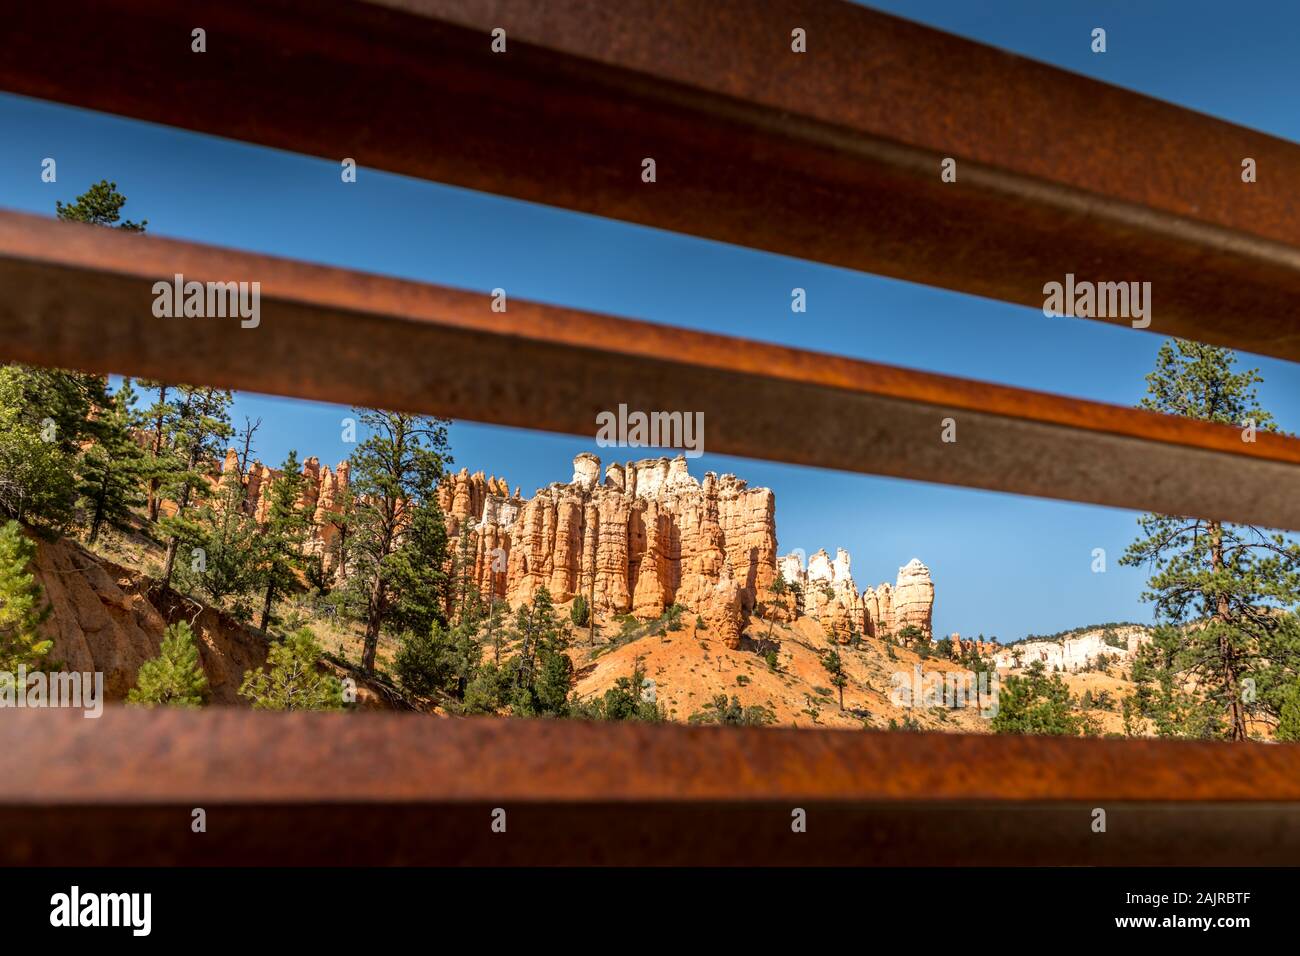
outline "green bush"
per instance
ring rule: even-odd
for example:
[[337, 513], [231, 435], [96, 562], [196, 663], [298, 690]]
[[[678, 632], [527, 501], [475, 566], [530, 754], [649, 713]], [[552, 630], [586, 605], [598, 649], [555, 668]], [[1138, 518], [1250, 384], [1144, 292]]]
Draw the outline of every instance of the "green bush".
[[137, 686], [128, 692], [127, 703], [146, 707], [163, 706], [194, 708], [203, 704], [208, 692], [208, 682], [201, 666], [198, 647], [190, 625], [183, 621], [166, 627], [159, 656], [144, 663], [140, 668], [137, 678]]
[[583, 595], [579, 594], [574, 599], [570, 612], [570, 618], [574, 625], [578, 627], [584, 627], [588, 625], [590, 616], [590, 609], [587, 600]]
[[272, 644], [265, 670], [247, 670], [239, 691], [240, 695], [250, 700], [254, 709], [286, 711], [340, 709], [343, 705], [342, 686], [336, 678], [319, 670], [320, 650], [310, 629], [303, 628]]

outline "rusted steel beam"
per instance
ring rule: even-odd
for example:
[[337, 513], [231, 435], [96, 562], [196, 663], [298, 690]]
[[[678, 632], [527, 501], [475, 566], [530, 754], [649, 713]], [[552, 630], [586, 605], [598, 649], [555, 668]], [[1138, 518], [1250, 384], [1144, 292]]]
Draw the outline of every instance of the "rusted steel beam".
[[[0, 864], [677, 863], [1295, 863], [1300, 851], [1300, 747], [1127, 740], [1097, 740], [477, 719], [457, 720], [366, 713], [277, 715], [216, 708], [194, 713], [109, 708], [99, 721], [64, 712], [8, 710], [0, 724]], [[207, 833], [192, 832], [192, 810], [207, 812]], [[791, 830], [795, 808], [807, 812], [806, 833]], [[1106, 833], [1092, 830], [1096, 808], [1107, 811]], [[491, 828], [496, 808], [505, 810], [505, 833]]]
[[[618, 410], [702, 412], [704, 451], [1102, 504], [1300, 529], [1300, 498], [1288, 492], [1300, 479], [1300, 440], [1261, 433], [1250, 443], [1234, 428], [666, 326], [511, 300], [506, 313], [493, 312], [487, 295], [0, 211], [0, 358], [414, 412], [596, 437], [598, 413]], [[239, 318], [156, 318], [154, 284], [178, 274], [193, 282], [260, 282], [260, 320], [256, 328], [241, 328]], [[943, 441], [947, 419], [954, 422], [956, 442]], [[622, 456], [647, 453], [621, 447]]]
[[[22, 4], [6, 13], [0, 89], [378, 168], [1038, 307], [1052, 281], [1151, 282], [1151, 330], [1300, 360], [1300, 146], [887, 15], [834, 0], [548, 0], [380, 0], [323, 4], [301, 0], [231, 0], [217, 5], [158, 0], [68, 0], [58, 4]], [[191, 52], [191, 29], [207, 30], [207, 53]], [[957, 160], [957, 182], [941, 182], [940, 161]], [[506, 30], [507, 52], [492, 53], [490, 30]], [[807, 32], [807, 53], [791, 52], [794, 28]], [[642, 182], [642, 160], [656, 159], [657, 182]], [[1258, 182], [1242, 182], [1242, 162], [1255, 160]]]

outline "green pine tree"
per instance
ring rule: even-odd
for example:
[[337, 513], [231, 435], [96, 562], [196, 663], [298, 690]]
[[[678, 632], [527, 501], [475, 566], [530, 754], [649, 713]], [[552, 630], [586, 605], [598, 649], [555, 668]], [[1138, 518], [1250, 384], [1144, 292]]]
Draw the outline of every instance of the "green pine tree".
[[[446, 623], [446, 609], [451, 599], [452, 583], [447, 573], [448, 537], [441, 509], [435, 497], [431, 495], [407, 508], [409, 523], [400, 535], [395, 548], [385, 561], [383, 573], [386, 589], [391, 598], [383, 626], [393, 633], [426, 631], [436, 623]], [[459, 601], [458, 618], [472, 613], [477, 593], [467, 582]]]
[[[61, 534], [75, 522], [79, 475], [101, 471], [115, 450], [100, 445], [101, 429], [113, 419], [105, 376], [15, 365], [0, 366], [0, 513], [25, 523], [39, 524]], [[117, 224], [124, 199], [112, 183], [100, 182], [70, 204], [55, 203], [58, 218], [105, 226]], [[143, 224], [127, 222], [117, 226], [135, 231], [143, 230]], [[83, 452], [93, 459], [81, 468]]]
[[137, 382], [143, 388], [157, 393], [157, 399], [141, 415], [141, 425], [145, 427], [148, 441], [146, 455], [142, 467], [147, 482], [146, 495], [148, 520], [158, 522], [161, 499], [161, 486], [164, 479], [179, 468], [171, 443], [174, 434], [180, 407], [175, 400], [177, 392], [174, 386], [164, 382], [142, 379]]
[[[349, 587], [364, 601], [366, 626], [362, 662], [364, 671], [373, 673], [380, 629], [422, 633], [436, 620], [443, 620], [446, 603], [446, 532], [435, 492], [448, 463], [447, 420], [369, 409], [356, 411], [370, 434], [351, 456], [351, 487], [354, 510], [349, 526]], [[400, 625], [392, 621], [396, 609]]]
[[400, 637], [398, 649], [394, 659], [394, 671], [398, 682], [407, 693], [420, 698], [429, 698], [446, 689], [452, 673], [453, 640], [446, 627], [441, 622], [435, 621], [425, 633], [406, 632]]
[[296, 582], [295, 571], [305, 566], [302, 553], [312, 516], [299, 506], [306, 484], [295, 450], [291, 450], [265, 494], [269, 503], [265, 523], [259, 530], [259, 556], [261, 563], [261, 579], [264, 595], [260, 626], [264, 631], [270, 626], [274, 599], [289, 592]]
[[[1156, 717], [1167, 724], [1161, 732], [1185, 736], [1216, 735], [1239, 741], [1248, 737], [1247, 718], [1253, 714], [1276, 722], [1280, 703], [1275, 695], [1252, 696], [1247, 681], [1275, 680], [1278, 665], [1291, 672], [1295, 667], [1293, 642], [1283, 640], [1284, 616], [1270, 609], [1294, 607], [1300, 600], [1300, 546], [1279, 533], [1207, 519], [1148, 514], [1139, 519], [1142, 535], [1127, 550], [1120, 563], [1153, 568], [1144, 599], [1154, 602], [1157, 620], [1177, 629], [1167, 638], [1178, 645], [1149, 661], [1151, 680], [1166, 690], [1154, 702], [1165, 709]], [[1140, 406], [1151, 410], [1244, 429], [1274, 429], [1274, 417], [1259, 406], [1255, 387], [1262, 379], [1257, 370], [1235, 371], [1236, 355], [1226, 348], [1173, 339], [1162, 344], [1154, 371], [1147, 376], [1148, 392]]]
[[425, 634], [407, 632], [402, 635], [394, 662], [394, 667], [398, 681], [407, 692], [423, 699], [443, 695], [455, 701], [464, 701], [469, 686], [480, 673], [483, 646], [480, 634], [485, 617], [479, 613], [471, 613], [463, 616], [449, 627], [436, 619]]
[[107, 400], [102, 379], [92, 376], [18, 365], [0, 366], [0, 514], [61, 533], [74, 521], [77, 492], [77, 469], [82, 447], [94, 440], [88, 423]]
[[240, 695], [250, 700], [254, 709], [283, 711], [339, 709], [343, 707], [343, 693], [341, 683], [330, 674], [321, 672], [319, 665], [321, 651], [311, 631], [304, 627], [271, 644], [266, 669], [246, 671], [239, 691]]
[[1278, 741], [1293, 742], [1300, 741], [1300, 681], [1296, 681], [1289, 686], [1283, 696], [1283, 702], [1279, 709], [1279, 721], [1275, 736]]
[[[248, 596], [262, 584], [258, 560], [263, 542], [261, 530], [244, 508], [245, 496], [241, 481], [228, 481], [211, 490], [210, 495], [172, 526], [184, 529], [183, 543], [191, 549], [192, 561], [180, 563], [175, 570], [175, 577], [187, 591], [202, 593], [218, 605], [234, 598], [233, 610], [242, 621], [251, 618]], [[194, 549], [199, 549], [199, 558], [193, 558]]]
[[517, 654], [505, 663], [504, 668], [511, 675], [508, 705], [514, 716], [567, 716], [570, 707], [569, 694], [574, 674], [571, 660], [566, 652], [569, 645], [569, 635], [560, 624], [548, 589], [543, 586], [536, 591], [531, 602], [520, 606], [516, 615], [512, 637], [518, 648]]
[[583, 627], [587, 625], [589, 621], [589, 606], [586, 598], [582, 594], [577, 594], [574, 599], [570, 611], [570, 618], [576, 627]]
[[83, 452], [78, 469], [80, 483], [78, 489], [88, 529], [88, 542], [93, 546], [105, 526], [121, 529], [129, 528], [133, 510], [146, 502], [138, 490], [145, 471], [145, 454], [136, 441], [134, 435], [135, 419], [133, 409], [135, 394], [128, 378], [122, 384], [90, 426], [95, 441]]
[[161, 706], [195, 708], [202, 706], [208, 692], [208, 682], [202, 668], [196, 639], [188, 623], [183, 621], [166, 627], [159, 655], [141, 665], [136, 686], [128, 692], [127, 703], [148, 707]]
[[1023, 676], [1009, 675], [1002, 684], [997, 702], [998, 710], [991, 723], [994, 733], [1033, 734], [1075, 736], [1094, 734], [1096, 730], [1086, 719], [1075, 713], [1074, 702], [1067, 686], [1059, 674], [1048, 675], [1041, 661], [1034, 661]]
[[43, 591], [30, 569], [36, 554], [36, 544], [25, 535], [17, 522], [9, 521], [0, 525], [0, 671], [13, 673], [21, 666], [37, 668], [52, 648], [52, 641], [42, 638], [39, 631], [41, 624], [49, 617], [50, 609], [44, 599]]
[[[787, 595], [790, 591], [790, 587], [787, 583], [782, 571], [778, 570], [777, 574], [771, 586], [771, 591], [776, 597], [784, 610]], [[768, 613], [769, 627], [764, 640], [770, 640], [775, 620], [775, 616], [769, 608]]]
[[643, 691], [646, 680], [646, 673], [642, 658], [638, 656], [634, 661], [632, 675], [617, 678], [614, 685], [600, 698], [572, 706], [572, 716], [590, 720], [619, 721], [662, 722], [668, 719], [662, 705], [654, 701], [645, 699]]
[[141, 222], [121, 221], [121, 209], [128, 199], [117, 190], [115, 182], [101, 180], [69, 204], [56, 200], [56, 215], [60, 220], [79, 222], [116, 228], [131, 232], [145, 232], [147, 220]]
[[839, 710], [844, 711], [844, 689], [848, 683], [848, 679], [841, 656], [834, 649], [825, 653], [822, 663], [829, 675], [832, 686], [838, 689], [839, 695]]
[[193, 500], [208, 492], [207, 473], [212, 463], [221, 455], [223, 443], [234, 433], [229, 421], [229, 407], [233, 398], [230, 391], [206, 387], [178, 386], [178, 410], [169, 443], [174, 450], [173, 468], [162, 481], [159, 492], [172, 500], [176, 507], [175, 513], [159, 522], [168, 536], [166, 555], [159, 588], [165, 592], [170, 586], [179, 550], [184, 542], [194, 548], [203, 536], [203, 528], [195, 522], [189, 512]]

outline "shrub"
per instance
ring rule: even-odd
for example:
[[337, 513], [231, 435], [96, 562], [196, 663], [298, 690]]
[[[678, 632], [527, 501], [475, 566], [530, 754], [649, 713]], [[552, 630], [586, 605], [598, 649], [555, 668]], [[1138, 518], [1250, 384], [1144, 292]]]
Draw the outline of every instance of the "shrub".
[[451, 677], [454, 669], [454, 656], [451, 638], [446, 629], [435, 620], [431, 627], [422, 634], [407, 632], [402, 635], [394, 662], [394, 670], [398, 681], [404, 690], [413, 695], [426, 698], [443, 689]]
[[201, 666], [197, 644], [189, 624], [183, 621], [166, 627], [159, 656], [144, 663], [140, 668], [137, 678], [137, 686], [128, 692], [127, 703], [146, 707], [163, 706], [194, 708], [203, 704], [208, 692], [208, 682]]
[[302, 628], [271, 645], [266, 670], [247, 670], [239, 691], [240, 695], [252, 701], [253, 709], [286, 711], [338, 709], [343, 706], [342, 686], [336, 678], [319, 670], [321, 652], [310, 629]]
[[574, 625], [578, 627], [583, 627], [588, 625], [590, 616], [590, 609], [587, 600], [583, 595], [579, 594], [574, 599], [570, 612], [570, 617]]
[[762, 705], [742, 706], [734, 694], [729, 701], [725, 694], [719, 694], [707, 703], [702, 710], [688, 716], [688, 722], [694, 724], [718, 724], [738, 726], [760, 726], [775, 723], [776, 715], [772, 709]]

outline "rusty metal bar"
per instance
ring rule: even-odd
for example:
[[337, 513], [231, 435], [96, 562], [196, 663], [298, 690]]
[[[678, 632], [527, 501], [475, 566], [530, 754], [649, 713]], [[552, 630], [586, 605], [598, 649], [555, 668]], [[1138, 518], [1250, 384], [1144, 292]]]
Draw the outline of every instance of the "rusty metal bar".
[[[445, 720], [371, 713], [278, 715], [218, 708], [199, 713], [109, 708], [99, 721], [64, 712], [10, 711], [0, 723], [0, 864], [678, 863], [1294, 863], [1300, 856], [1300, 747], [1203, 743], [619, 724], [493, 719]], [[207, 833], [197, 836], [190, 827], [195, 806], [207, 810]], [[807, 812], [807, 832], [792, 833], [793, 809]], [[1092, 830], [1096, 807], [1108, 813], [1105, 835]], [[491, 828], [495, 808], [506, 811], [506, 833]]]
[[[379, 0], [324, 4], [302, 0], [230, 0], [218, 5], [158, 0], [71, 0], [58, 4], [23, 4], [6, 13], [0, 89], [379, 168], [1041, 308], [1044, 284], [1072, 274], [1085, 281], [1151, 281], [1152, 330], [1297, 360], [1300, 346], [1300, 146], [887, 15], [834, 0], [621, 0], [616, 4], [575, 0]], [[207, 53], [191, 53], [190, 32], [207, 29]], [[957, 160], [957, 182], [940, 181], [940, 160]], [[807, 30], [807, 53], [791, 52], [791, 30]], [[491, 29], [506, 30], [507, 52], [491, 53]], [[657, 182], [641, 181], [646, 156], [657, 162]], [[1245, 158], [1256, 161], [1258, 182], [1241, 180]]]
[[[1234, 428], [676, 328], [512, 300], [506, 313], [493, 312], [487, 295], [0, 211], [0, 358], [425, 413], [595, 437], [598, 413], [619, 408], [703, 412], [705, 451], [1102, 504], [1300, 529], [1300, 499], [1285, 492], [1300, 480], [1300, 440], [1261, 433], [1250, 443]], [[260, 325], [242, 329], [238, 318], [159, 318], [153, 314], [154, 282], [172, 283], [175, 273], [190, 281], [257, 281], [261, 290]], [[943, 441], [945, 419], [956, 422], [956, 442]]]

